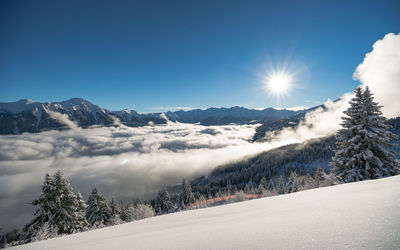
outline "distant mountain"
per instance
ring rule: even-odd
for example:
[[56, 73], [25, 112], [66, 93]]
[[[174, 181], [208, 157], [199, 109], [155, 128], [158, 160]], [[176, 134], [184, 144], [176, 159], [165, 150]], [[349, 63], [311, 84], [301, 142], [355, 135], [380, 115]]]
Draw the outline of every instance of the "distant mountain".
[[86, 127], [94, 125], [111, 125], [116, 123], [117, 117], [122, 122], [130, 126], [137, 126], [146, 125], [150, 122], [157, 124], [162, 123], [166, 123], [165, 119], [158, 117], [149, 117], [141, 115], [133, 111], [126, 110], [117, 112], [113, 112], [91, 103], [83, 99], [76, 98], [61, 102], [52, 102], [42, 103], [24, 99], [15, 102], [7, 103], [0, 103], [0, 134], [16, 134], [26, 132], [38, 132], [53, 129], [64, 129], [69, 127], [62, 120], [60, 114], [70, 121], [74, 121], [79, 127]]
[[191, 110], [187, 111], [180, 110], [175, 112], [169, 112], [165, 113], [169, 120], [174, 121], [178, 121], [184, 123], [199, 123], [203, 125], [224, 125], [232, 123], [255, 123], [265, 121], [276, 121], [294, 114], [297, 112], [283, 109], [281, 110], [272, 108], [268, 108], [261, 110], [253, 109], [249, 109], [242, 107], [235, 106], [231, 108], [209, 108], [204, 110], [198, 109]]
[[274, 122], [286, 117], [299, 113], [291, 110], [281, 110], [270, 108], [259, 110], [240, 107], [224, 108], [211, 108], [203, 110], [197, 109], [186, 111], [181, 110], [174, 112], [156, 113], [142, 114], [133, 110], [111, 111], [80, 98], [73, 98], [66, 101], [41, 103], [26, 99], [22, 99], [16, 102], [4, 103], [0, 103], [0, 134], [17, 134], [25, 132], [37, 132], [54, 129], [64, 129], [68, 128], [65, 121], [68, 120], [75, 122], [79, 127], [87, 127], [95, 125], [100, 125], [109, 126], [120, 122], [125, 125], [133, 127], [151, 124], [165, 124], [168, 120], [176, 122], [187, 123], [199, 123], [203, 125], [224, 125], [234, 123], [240, 124], [263, 123]]

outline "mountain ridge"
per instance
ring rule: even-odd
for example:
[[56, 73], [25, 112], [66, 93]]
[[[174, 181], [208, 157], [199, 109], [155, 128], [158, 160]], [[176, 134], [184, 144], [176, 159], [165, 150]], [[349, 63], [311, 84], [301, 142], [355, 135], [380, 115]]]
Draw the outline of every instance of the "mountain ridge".
[[233, 123], [242, 124], [253, 124], [267, 121], [269, 122], [276, 121], [294, 114], [301, 112], [282, 109], [267, 108], [260, 110], [247, 108], [236, 106], [229, 108], [217, 108], [213, 107], [206, 109], [195, 109], [186, 111], [182, 110], [153, 113], [140, 113], [134, 110], [128, 109], [117, 111], [108, 110], [81, 98], [73, 98], [59, 102], [37, 102], [27, 99], [21, 99], [15, 102], [0, 103], [0, 134], [19, 134], [25, 132], [39, 132], [51, 129], [64, 129], [68, 128], [65, 123], [55, 117], [53, 112], [68, 116], [66, 118], [74, 122], [80, 127], [87, 127], [95, 125], [101, 125], [108, 126], [118, 124], [117, 120], [127, 126], [133, 127], [157, 124], [165, 124], [169, 121], [187, 123], [207, 125], [225, 125]]

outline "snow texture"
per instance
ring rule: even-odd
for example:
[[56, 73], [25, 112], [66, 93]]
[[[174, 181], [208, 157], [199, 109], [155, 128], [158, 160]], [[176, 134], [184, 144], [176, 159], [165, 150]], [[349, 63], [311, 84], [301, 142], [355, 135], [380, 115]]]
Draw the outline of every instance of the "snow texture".
[[15, 249], [137, 249], [400, 249], [400, 181], [400, 176], [395, 176], [382, 179], [351, 183], [277, 196], [242, 202], [216, 207], [192, 210], [160, 216], [125, 224], [19, 246]]

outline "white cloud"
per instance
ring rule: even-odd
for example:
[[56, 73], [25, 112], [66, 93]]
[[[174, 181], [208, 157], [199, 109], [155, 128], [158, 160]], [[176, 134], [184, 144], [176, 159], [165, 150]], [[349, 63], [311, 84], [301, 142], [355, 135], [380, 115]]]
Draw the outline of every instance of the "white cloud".
[[375, 99], [383, 106], [382, 110], [385, 116], [390, 117], [400, 116], [400, 103], [399, 99], [400, 95], [400, 34], [389, 33], [382, 39], [374, 43], [372, 52], [367, 53], [362, 63], [357, 68], [353, 77], [361, 82], [364, 87], [368, 85], [375, 95]]
[[343, 94], [342, 98], [335, 102], [329, 100], [324, 103], [325, 109], [321, 107], [307, 113], [304, 120], [299, 123], [297, 127], [291, 128], [290, 127], [282, 129], [278, 134], [273, 136], [273, 141], [277, 141], [288, 140], [289, 138], [298, 140], [299, 141], [303, 141], [308, 139], [332, 135], [340, 128], [341, 118], [343, 115], [343, 111], [347, 109], [348, 105], [348, 101], [352, 98], [353, 94], [348, 93], [344, 95]]
[[68, 115], [57, 112], [52, 111], [50, 110], [46, 110], [46, 111], [50, 116], [51, 117], [56, 120], [64, 124], [70, 128], [73, 129], [77, 128], [77, 124], [76, 124], [72, 121], [69, 119]]

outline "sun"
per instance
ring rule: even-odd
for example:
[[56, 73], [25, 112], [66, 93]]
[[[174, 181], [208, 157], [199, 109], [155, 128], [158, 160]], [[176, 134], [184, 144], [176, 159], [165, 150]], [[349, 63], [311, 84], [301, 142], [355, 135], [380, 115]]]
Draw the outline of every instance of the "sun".
[[267, 90], [271, 93], [277, 96], [279, 96], [285, 93], [290, 89], [292, 80], [292, 76], [290, 74], [284, 73], [274, 73], [267, 77], [267, 78], [265, 82]]

